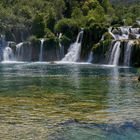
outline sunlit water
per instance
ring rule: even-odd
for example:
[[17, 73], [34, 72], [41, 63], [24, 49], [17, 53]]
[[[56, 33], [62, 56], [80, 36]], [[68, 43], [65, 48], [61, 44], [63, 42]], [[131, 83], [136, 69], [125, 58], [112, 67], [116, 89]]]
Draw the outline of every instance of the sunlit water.
[[0, 139], [3, 140], [140, 140], [140, 85], [136, 79], [136, 70], [132, 68], [111, 67], [86, 64], [59, 64], [37, 63], [2, 63], [0, 66]]

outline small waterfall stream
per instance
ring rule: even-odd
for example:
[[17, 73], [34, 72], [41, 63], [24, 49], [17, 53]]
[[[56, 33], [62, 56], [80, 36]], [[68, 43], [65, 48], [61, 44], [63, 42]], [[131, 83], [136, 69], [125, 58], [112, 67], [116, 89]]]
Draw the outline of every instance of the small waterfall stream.
[[112, 50], [109, 63], [111, 65], [118, 65], [120, 54], [120, 48], [121, 42], [119, 41], [117, 41], [114, 45], [112, 49]]
[[93, 52], [92, 50], [89, 54], [87, 62], [90, 63], [93, 61]]
[[10, 61], [14, 61], [14, 55], [13, 51], [10, 47], [6, 47], [3, 52], [3, 61], [6, 62]]
[[41, 41], [40, 52], [39, 56], [39, 60], [40, 62], [43, 61], [43, 51], [44, 43], [44, 39], [39, 40]]
[[22, 61], [23, 57], [23, 50], [22, 45], [23, 47], [23, 42], [22, 42], [16, 45], [16, 60], [18, 61]]
[[125, 47], [124, 60], [124, 65], [126, 66], [130, 66], [131, 58], [131, 54], [133, 45], [133, 41], [131, 39], [127, 44], [126, 49]]
[[60, 59], [63, 59], [64, 57], [64, 47], [61, 43], [62, 32], [61, 34], [60, 32], [59, 37], [59, 41], [60, 53]]
[[79, 60], [81, 49], [81, 45], [83, 37], [83, 32], [85, 31], [81, 30], [83, 31], [80, 31], [78, 35], [75, 43], [71, 44], [69, 50], [68, 48], [68, 52], [62, 60], [62, 61], [71, 62], [77, 62]]

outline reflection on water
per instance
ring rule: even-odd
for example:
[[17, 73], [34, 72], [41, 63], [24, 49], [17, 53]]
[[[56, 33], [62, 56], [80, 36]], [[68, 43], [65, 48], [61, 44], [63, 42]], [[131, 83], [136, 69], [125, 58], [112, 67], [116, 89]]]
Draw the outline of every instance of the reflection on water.
[[0, 139], [9, 140], [29, 139], [42, 140], [50, 139], [82, 140], [89, 139], [93, 140], [95, 139], [100, 140], [104, 139], [119, 140], [138, 140], [140, 137], [140, 88], [135, 78], [136, 73], [135, 69], [130, 68], [112, 67], [82, 64], [59, 64], [33, 63], [21, 63], [13, 64], [0, 64], [0, 126]]

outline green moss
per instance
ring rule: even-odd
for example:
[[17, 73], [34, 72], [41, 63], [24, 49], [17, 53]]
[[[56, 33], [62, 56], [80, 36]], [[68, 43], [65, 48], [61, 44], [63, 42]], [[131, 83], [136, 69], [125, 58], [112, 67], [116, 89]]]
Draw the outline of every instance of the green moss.
[[72, 42], [75, 41], [75, 37], [77, 36], [79, 30], [79, 26], [75, 20], [71, 19], [63, 19], [59, 21], [55, 26], [56, 33], [57, 32], [62, 33], [69, 38], [71, 38]]
[[45, 38], [55, 38], [55, 35], [50, 29], [46, 28], [45, 29]]
[[71, 42], [70, 38], [69, 38], [64, 35], [61, 37], [61, 41], [59, 42], [61, 42], [63, 46], [69, 46]]
[[133, 28], [140, 28], [140, 25], [138, 23], [134, 23], [132, 27]]
[[35, 47], [40, 47], [40, 43], [41, 43], [39, 39], [35, 36], [31, 36], [29, 39], [29, 41], [30, 41], [32, 46]]
[[111, 34], [107, 32], [105, 33], [104, 34], [104, 40], [112, 40], [113, 38]]
[[58, 42], [58, 38], [54, 36], [52, 36], [50, 37], [45, 39], [44, 43], [44, 47], [47, 49], [51, 49], [53, 47], [58, 47], [59, 46]]
[[101, 41], [100, 43], [96, 44], [94, 44], [92, 50], [93, 48], [94, 53], [99, 54], [107, 55], [106, 54], [109, 49], [109, 45], [110, 47], [111, 40], [108, 39], [108, 40]]

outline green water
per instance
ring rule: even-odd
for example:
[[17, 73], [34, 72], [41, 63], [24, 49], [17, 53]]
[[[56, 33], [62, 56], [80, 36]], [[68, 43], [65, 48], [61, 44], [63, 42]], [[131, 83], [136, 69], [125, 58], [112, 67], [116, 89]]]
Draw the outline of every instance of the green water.
[[101, 66], [86, 64], [58, 64], [36, 63], [14, 63], [10, 64], [0, 64], [0, 140], [140, 140], [140, 85], [137, 81], [136, 74], [137, 76], [136, 70], [132, 68], [114, 67]]

